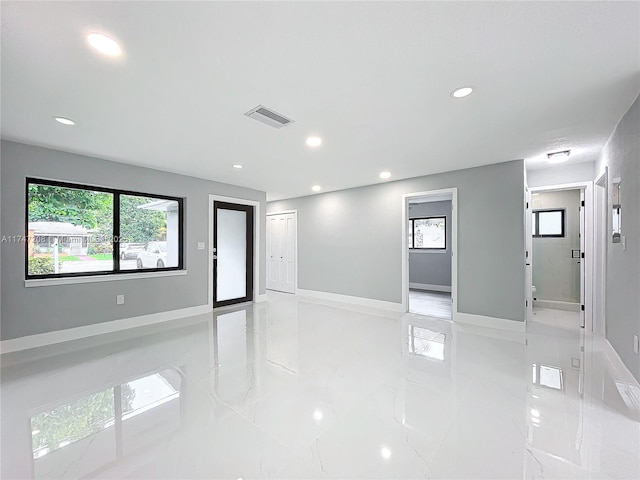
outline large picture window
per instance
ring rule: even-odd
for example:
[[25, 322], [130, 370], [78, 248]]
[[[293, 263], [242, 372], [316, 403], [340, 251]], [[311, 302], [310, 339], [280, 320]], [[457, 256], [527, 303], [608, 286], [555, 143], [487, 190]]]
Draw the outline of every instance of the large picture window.
[[27, 279], [125, 273], [140, 271], [158, 271], [182, 269], [183, 201], [179, 198], [110, 189], [28, 178], [27, 182], [26, 215], [26, 255], [25, 270]]
[[415, 218], [409, 220], [409, 248], [413, 249], [446, 250], [446, 216], [434, 216], [432, 217]]

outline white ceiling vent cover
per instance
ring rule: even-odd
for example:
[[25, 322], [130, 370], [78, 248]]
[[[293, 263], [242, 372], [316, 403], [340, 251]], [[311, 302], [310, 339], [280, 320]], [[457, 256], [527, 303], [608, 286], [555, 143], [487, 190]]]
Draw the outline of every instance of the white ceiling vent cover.
[[259, 105], [244, 114], [249, 117], [268, 125], [278, 129], [288, 125], [295, 121], [273, 110], [261, 105]]

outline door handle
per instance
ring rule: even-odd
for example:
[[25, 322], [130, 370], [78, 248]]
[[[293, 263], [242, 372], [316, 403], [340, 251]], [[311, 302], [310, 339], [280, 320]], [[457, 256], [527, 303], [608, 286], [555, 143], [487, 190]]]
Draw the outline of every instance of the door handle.
[[213, 260], [216, 260], [217, 259], [217, 255], [213, 255]]

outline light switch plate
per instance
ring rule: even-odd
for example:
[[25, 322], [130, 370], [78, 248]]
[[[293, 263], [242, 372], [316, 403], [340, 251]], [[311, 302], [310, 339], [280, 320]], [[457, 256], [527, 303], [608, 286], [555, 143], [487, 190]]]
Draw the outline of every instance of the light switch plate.
[[197, 245], [198, 250], [204, 250], [205, 248], [205, 242], [198, 242]]
[[638, 354], [639, 352], [640, 347], [640, 343], [638, 335], [634, 335], [634, 353]]
[[118, 295], [117, 296], [117, 304], [120, 305], [124, 304], [125, 302], [125, 296], [122, 294]]

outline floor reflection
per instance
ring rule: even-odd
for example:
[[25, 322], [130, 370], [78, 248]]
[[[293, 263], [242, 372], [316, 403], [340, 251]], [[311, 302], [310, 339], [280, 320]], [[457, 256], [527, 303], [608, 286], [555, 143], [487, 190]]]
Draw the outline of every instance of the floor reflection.
[[142, 448], [155, 444], [164, 436], [169, 436], [180, 427], [180, 399], [181, 375], [176, 370], [167, 369], [108, 388], [40, 412], [31, 417], [33, 456], [34, 461], [33, 470], [35, 478], [75, 478], [93, 474], [111, 464], [123, 460], [126, 455], [134, 454]]
[[2, 357], [2, 478], [419, 478], [639, 478], [640, 425], [638, 418], [640, 391], [599, 339], [573, 327], [572, 313], [538, 310], [525, 335], [459, 325], [446, 320], [413, 314], [398, 314], [269, 293], [269, 303], [219, 310], [215, 314]]

